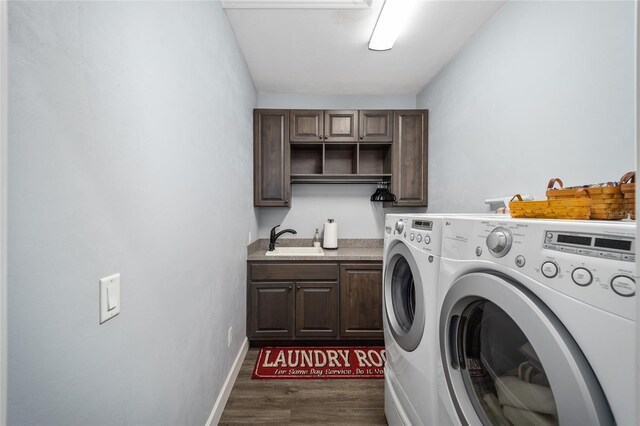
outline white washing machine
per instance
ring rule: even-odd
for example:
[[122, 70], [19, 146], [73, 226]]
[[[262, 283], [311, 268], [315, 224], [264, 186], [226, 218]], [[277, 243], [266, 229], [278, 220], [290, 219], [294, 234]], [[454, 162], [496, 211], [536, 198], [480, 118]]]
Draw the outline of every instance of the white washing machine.
[[451, 217], [443, 222], [443, 243], [438, 296], [439, 319], [438, 334], [440, 355], [436, 375], [439, 399], [436, 424], [475, 424], [494, 425], [546, 424], [577, 425], [636, 424], [634, 375], [635, 355], [635, 222], [529, 220], [489, 217]]
[[432, 377], [438, 355], [436, 328], [437, 324], [437, 281], [439, 273], [442, 225], [441, 217], [433, 215], [387, 215], [384, 239], [384, 285], [384, 331], [386, 355], [385, 374], [385, 414], [390, 425], [410, 425], [433, 424], [436, 420], [437, 389]]

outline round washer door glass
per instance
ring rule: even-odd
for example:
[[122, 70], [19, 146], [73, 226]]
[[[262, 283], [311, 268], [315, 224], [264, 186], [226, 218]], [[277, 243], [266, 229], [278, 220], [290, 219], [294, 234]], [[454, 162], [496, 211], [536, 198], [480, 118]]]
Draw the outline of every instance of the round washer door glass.
[[405, 258], [401, 256], [395, 264], [392, 276], [391, 291], [391, 297], [393, 306], [393, 310], [399, 327], [404, 333], [408, 333], [414, 323], [416, 306], [415, 283], [411, 268], [409, 264]]
[[389, 249], [384, 275], [384, 292], [386, 319], [388, 328], [397, 344], [406, 351], [413, 351], [419, 344], [423, 336], [425, 324], [425, 311], [423, 285], [419, 267], [410, 249], [404, 243], [399, 243]]
[[466, 367], [463, 371], [463, 380], [477, 414], [485, 424], [504, 425], [536, 424], [545, 425], [558, 425], [556, 402], [544, 368], [534, 348], [522, 331], [510, 316], [495, 304], [486, 300], [479, 300], [468, 306], [461, 316], [466, 319], [462, 331], [462, 347]]

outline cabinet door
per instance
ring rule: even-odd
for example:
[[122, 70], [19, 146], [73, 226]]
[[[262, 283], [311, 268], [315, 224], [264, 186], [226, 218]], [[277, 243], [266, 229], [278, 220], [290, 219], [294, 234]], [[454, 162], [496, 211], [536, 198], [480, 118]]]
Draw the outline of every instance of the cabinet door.
[[289, 110], [254, 110], [254, 206], [277, 207], [290, 206], [290, 156], [288, 126]]
[[249, 289], [250, 293], [249, 298], [249, 336], [252, 338], [281, 338], [293, 336], [293, 321], [294, 315], [293, 286], [293, 282], [280, 282], [262, 283], [252, 282]]
[[383, 110], [361, 110], [359, 113], [359, 140], [362, 142], [391, 142], [393, 138], [393, 111]]
[[357, 115], [357, 110], [331, 110], [325, 112], [324, 125], [325, 123], [324, 140], [330, 142], [355, 142], [357, 139], [358, 128]]
[[290, 130], [290, 141], [295, 142], [318, 142], [323, 140], [323, 135], [324, 111], [320, 110], [290, 110], [290, 122], [289, 126]]
[[382, 305], [382, 264], [343, 264], [340, 268], [340, 332], [342, 337], [362, 337], [383, 338]]
[[296, 337], [338, 337], [338, 291], [337, 282], [298, 282], [296, 285], [296, 310], [295, 333]]
[[396, 195], [397, 199], [393, 206], [427, 206], [427, 136], [428, 110], [405, 110], [403, 111], [395, 111], [394, 136], [392, 162], [392, 192]]

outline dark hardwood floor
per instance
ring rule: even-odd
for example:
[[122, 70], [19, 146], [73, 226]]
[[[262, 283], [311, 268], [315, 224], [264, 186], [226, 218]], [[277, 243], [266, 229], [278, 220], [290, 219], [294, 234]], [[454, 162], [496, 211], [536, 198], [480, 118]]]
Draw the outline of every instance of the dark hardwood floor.
[[251, 374], [259, 349], [250, 349], [244, 362], [221, 418], [220, 425], [239, 424], [250, 424], [299, 425], [312, 424], [387, 425], [384, 410], [384, 380], [377, 379], [361, 380], [348, 379], [302, 380], [251, 380]]

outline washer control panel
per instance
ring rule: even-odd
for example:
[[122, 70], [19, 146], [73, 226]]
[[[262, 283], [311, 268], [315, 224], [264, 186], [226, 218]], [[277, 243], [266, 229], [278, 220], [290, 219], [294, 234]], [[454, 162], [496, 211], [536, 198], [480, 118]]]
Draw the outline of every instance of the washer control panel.
[[442, 219], [434, 214], [433, 219], [427, 215], [415, 216], [403, 214], [399, 215], [390, 215], [386, 216], [385, 231], [385, 245], [387, 240], [393, 240], [400, 239], [410, 246], [415, 247], [427, 253], [440, 256], [441, 252], [441, 243]]
[[472, 218], [457, 217], [443, 220], [443, 258], [464, 261], [479, 261], [478, 268], [494, 268], [517, 279], [518, 275], [523, 275], [562, 294], [622, 317], [636, 319], [636, 287], [635, 244], [636, 224], [629, 222], [610, 223], [585, 221], [537, 220], [480, 217]]
[[635, 240], [627, 237], [613, 237], [608, 235], [562, 231], [556, 231], [546, 230], [542, 248], [568, 253], [586, 256], [635, 262]]

